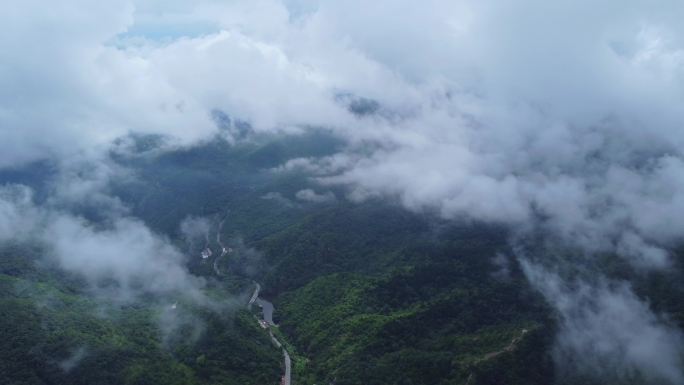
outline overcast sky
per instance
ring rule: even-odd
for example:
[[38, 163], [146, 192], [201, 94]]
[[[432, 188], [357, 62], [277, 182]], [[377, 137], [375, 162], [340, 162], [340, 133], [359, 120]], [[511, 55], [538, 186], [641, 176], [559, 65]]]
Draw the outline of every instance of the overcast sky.
[[[308, 169], [323, 185], [345, 185], [348, 199], [359, 201], [375, 196], [394, 197], [409, 210], [433, 212], [447, 219], [472, 219], [508, 224], [526, 231], [542, 228], [564, 243], [588, 253], [615, 252], [639, 269], [666, 269], [671, 265], [669, 250], [681, 242], [684, 231], [684, 42], [684, 3], [680, 0], [639, 1], [535, 0], [466, 1], [342, 0], [161, 1], [65, 0], [50, 8], [39, 0], [7, 1], [0, 3], [0, 167], [14, 167], [47, 157], [67, 166], [102, 158], [115, 139], [133, 132], [169, 135], [177, 145], [193, 145], [216, 134], [209, 112], [217, 108], [249, 122], [259, 132], [295, 132], [306, 127], [325, 127], [348, 143], [347, 150], [324, 159], [294, 159], [281, 167]], [[117, 217], [112, 233], [92, 234], [107, 243], [128, 235], [127, 229], [145, 225], [129, 218], [106, 192], [106, 179], [120, 171], [104, 164], [85, 186], [67, 178], [58, 199], [69, 200], [69, 196], [95, 196]], [[631, 307], [645, 324], [658, 326], [655, 318], [626, 290], [601, 292]], [[0, 210], [17, 214], [17, 199], [25, 210], [39, 212], [28, 196], [9, 191], [0, 196]], [[367, 115], [351, 114], [340, 95], [376, 100], [380, 109]], [[681, 380], [681, 368], [650, 368], [673, 382]], [[335, 196], [303, 190], [296, 197], [305, 200], [333, 200]], [[67, 232], [83, 225], [75, 218], [57, 224]], [[548, 300], [557, 302], [563, 291]], [[0, 235], [7, 230], [0, 220]], [[157, 242], [153, 233], [146, 242]], [[640, 365], [636, 356], [629, 365]]]

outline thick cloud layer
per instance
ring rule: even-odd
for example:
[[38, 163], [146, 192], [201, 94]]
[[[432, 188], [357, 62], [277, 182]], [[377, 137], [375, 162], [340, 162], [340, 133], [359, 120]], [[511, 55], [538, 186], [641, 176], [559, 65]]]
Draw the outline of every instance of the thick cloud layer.
[[[670, 250], [682, 241], [684, 200], [684, 29], [684, 3], [678, 0], [646, 1], [481, 1], [409, 0], [347, 1], [292, 0], [210, 1], [102, 1], [94, 5], [82, 0], [65, 0], [57, 11], [32, 1], [4, 1], [0, 7], [0, 167], [11, 167], [48, 156], [66, 165], [84, 159], [100, 159], [114, 139], [131, 132], [168, 135], [176, 145], [190, 145], [216, 134], [209, 112], [219, 109], [250, 123], [256, 132], [282, 131], [295, 133], [312, 126], [326, 127], [349, 144], [346, 151], [324, 159], [295, 159], [282, 167], [306, 169], [324, 185], [347, 185], [349, 199], [360, 200], [375, 196], [393, 196], [410, 210], [434, 212], [444, 218], [481, 220], [510, 224], [524, 232], [542, 231], [585, 253], [608, 252], [619, 254], [637, 268], [660, 269], [670, 266]], [[21, 227], [26, 215], [42, 210], [14, 188], [3, 192], [0, 211]], [[66, 236], [84, 233], [105, 244], [128, 239], [128, 229], [139, 226], [135, 220], [112, 224], [112, 230], [97, 233], [73, 218], [66, 223], [74, 230]], [[120, 217], [125, 216], [100, 182], [119, 170], [95, 167], [86, 186], [105, 193], [94, 197]], [[597, 288], [611, 304], [630, 303], [623, 309], [646, 321], [649, 311], [625, 290], [610, 292]], [[551, 300], [565, 314], [556, 297], [582, 304], [582, 300], [560, 290]], [[57, 192], [63, 196], [94, 196], [69, 182], [72, 189]], [[624, 365], [641, 368], [650, 364], [634, 355], [621, 360]], [[321, 200], [321, 195], [303, 190], [298, 199]], [[151, 234], [144, 253], [160, 246]], [[540, 288], [545, 288], [540, 274], [528, 274]], [[662, 328], [652, 334], [657, 341], [671, 332]], [[578, 312], [578, 321], [604, 316]], [[0, 238], [10, 231], [0, 220]], [[673, 381], [682, 377], [680, 373], [663, 375]], [[644, 321], [652, 330], [660, 324]]]
[[133, 6], [131, 2], [107, 1], [95, 3], [80, 0], [68, 1], [55, 8], [46, 6], [41, 1], [5, 1], [0, 6], [0, 100], [0, 139], [3, 145], [0, 155], [0, 166], [9, 166], [47, 156], [61, 157], [79, 152], [103, 151], [114, 139], [131, 131], [167, 133], [184, 141], [195, 139], [212, 127], [204, 110], [196, 108], [192, 102], [170, 87], [167, 80], [158, 76], [146, 59], [115, 48], [106, 43], [133, 23]]

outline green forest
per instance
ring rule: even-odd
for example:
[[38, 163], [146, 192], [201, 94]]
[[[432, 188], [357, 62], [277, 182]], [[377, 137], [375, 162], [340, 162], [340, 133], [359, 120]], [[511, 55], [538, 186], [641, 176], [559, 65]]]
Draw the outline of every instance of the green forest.
[[[293, 383], [304, 385], [436, 385], [594, 383], [587, 379], [558, 379], [551, 355], [557, 318], [539, 293], [531, 288], [510, 252], [507, 229], [498, 226], [436, 219], [431, 213], [411, 213], [391, 202], [372, 200], [359, 204], [339, 200], [321, 203], [297, 201], [295, 193], [316, 184], [299, 172], [272, 170], [289, 158], [326, 155], [340, 146], [334, 138], [316, 134], [309, 136], [269, 139], [232, 147], [219, 140], [198, 147], [155, 155], [147, 155], [145, 142], [154, 138], [142, 138], [138, 155], [117, 158], [119, 163], [135, 170], [135, 177], [115, 184], [113, 192], [154, 230], [169, 237], [179, 249], [188, 253], [186, 269], [207, 281], [205, 290], [208, 296], [231, 303], [219, 311], [188, 302], [173, 303], [169, 298], [144, 297], [124, 304], [98, 296], [79, 278], [51, 266], [41, 246], [24, 243], [5, 244], [0, 251], [0, 335], [4, 338], [0, 354], [0, 376], [7, 385], [278, 384], [283, 370], [282, 354], [257, 322], [259, 310], [245, 306], [257, 281], [262, 285], [261, 296], [276, 304], [274, 334], [282, 341], [293, 359]], [[684, 319], [682, 280], [675, 274], [641, 276], [608, 254], [596, 262], [616, 276], [630, 276], [640, 293], [658, 298], [653, 308], [667, 310], [682, 327]], [[209, 261], [200, 259], [179, 234], [179, 223], [188, 216], [205, 217], [211, 224], [209, 246], [215, 253]], [[51, 169], [42, 164], [3, 175], [8, 182], [29, 184], [39, 193], [49, 188]], [[216, 238], [217, 234], [235, 251], [222, 257]], [[164, 330], [164, 318], [171, 311], [179, 320], [171, 330]]]

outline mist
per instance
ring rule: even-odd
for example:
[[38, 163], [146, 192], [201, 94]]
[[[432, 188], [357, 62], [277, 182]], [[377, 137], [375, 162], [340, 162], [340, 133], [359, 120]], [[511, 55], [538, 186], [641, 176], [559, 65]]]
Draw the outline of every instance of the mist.
[[0, 188], [0, 205], [4, 214], [0, 223], [0, 240], [19, 242], [45, 249], [45, 262], [56, 265], [64, 271], [75, 274], [87, 282], [90, 290], [110, 301], [125, 302], [135, 301], [143, 295], [151, 294], [164, 298], [185, 298], [198, 303], [209, 303], [202, 292], [205, 283], [203, 279], [190, 275], [185, 266], [186, 256], [174, 246], [166, 236], [153, 232], [140, 219], [124, 216], [113, 216], [102, 222], [92, 222], [81, 216], [48, 205], [38, 206], [34, 203], [31, 188], [20, 185], [11, 185]]
[[681, 368], [682, 358], [681, 352], [684, 336], [665, 316], [652, 314], [648, 306], [635, 295], [629, 284], [601, 279], [597, 282], [589, 282], [577, 279], [569, 282], [557, 274], [525, 260], [523, 266], [526, 275], [560, 314], [560, 331], [554, 351], [555, 358], [559, 368], [559, 378], [602, 378], [609, 383], [616, 380], [666, 384], [680, 384], [684, 379]]

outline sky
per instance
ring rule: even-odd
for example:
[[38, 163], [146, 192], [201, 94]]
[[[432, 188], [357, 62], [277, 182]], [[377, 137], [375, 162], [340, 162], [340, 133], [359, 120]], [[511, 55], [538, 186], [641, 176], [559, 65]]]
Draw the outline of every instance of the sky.
[[[35, 212], [47, 228], [65, 214], [68, 231], [95, 231], [64, 210], [76, 196], [91, 197], [107, 207], [112, 218], [112, 229], [91, 234], [106, 242], [126, 241], [128, 228], [145, 225], [129, 215], [106, 190], [109, 178], [125, 173], [105, 160], [116, 139], [131, 133], [168, 136], [170, 149], [210, 140], [218, 132], [210, 113], [218, 109], [250, 123], [257, 132], [299, 133], [311, 126], [328, 130], [347, 144], [342, 152], [324, 158], [291, 160], [279, 168], [307, 170], [321, 185], [323, 193], [301, 190], [297, 199], [322, 202], [337, 199], [325, 191], [326, 186], [343, 186], [348, 193], [344, 200], [361, 201], [374, 197], [394, 198], [410, 211], [433, 213], [445, 219], [496, 222], [527, 232], [544, 231], [558, 243], [583, 253], [614, 253], [642, 271], [669, 269], [672, 249], [683, 241], [684, 227], [684, 109], [684, 3], [677, 0], [608, 0], [598, 3], [585, 0], [411, 1], [234, 0], [230, 1], [104, 1], [66, 0], [51, 9], [36, 0], [8, 1], [0, 3], [0, 168], [14, 168], [45, 158], [58, 162], [64, 181], [48, 207], [35, 207], [28, 192], [17, 193], [18, 186], [5, 186], [0, 197], [0, 211], [31, 228], [23, 213]], [[652, 327], [670, 338], [655, 338], [650, 352], [680, 352], [681, 335], [633, 295], [629, 286], [616, 291], [605, 285], [591, 289], [634, 315], [635, 325]], [[684, 383], [680, 360], [653, 366], [645, 354], [634, 354], [620, 363], [673, 383]], [[560, 277], [536, 267], [527, 270], [531, 282], [543, 290]], [[614, 355], [632, 344], [616, 334], [598, 354]], [[365, 114], [353, 113], [347, 104], [354, 99], [376, 101], [377, 109]], [[571, 295], [560, 289], [546, 298], [560, 310]], [[94, 160], [101, 164], [85, 176], [73, 171]], [[600, 323], [602, 314], [585, 315], [586, 326]], [[0, 219], [0, 238], [12, 228]], [[157, 243], [156, 234], [145, 242]]]

